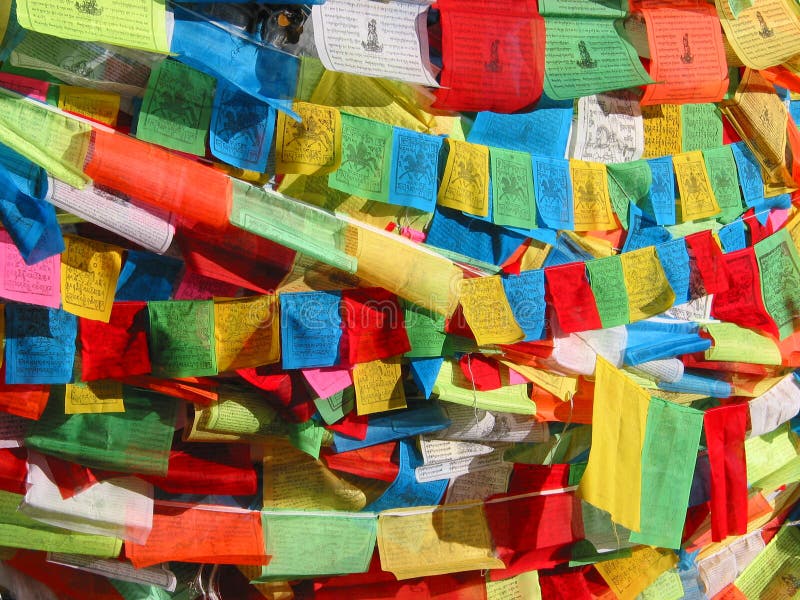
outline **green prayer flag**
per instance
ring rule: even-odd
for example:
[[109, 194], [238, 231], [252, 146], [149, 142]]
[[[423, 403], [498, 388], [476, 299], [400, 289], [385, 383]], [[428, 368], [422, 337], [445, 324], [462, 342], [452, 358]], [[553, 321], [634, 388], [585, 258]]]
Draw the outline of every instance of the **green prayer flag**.
[[720, 146], [721, 147], [703, 150], [703, 155], [706, 168], [716, 200], [722, 212], [715, 218], [726, 225], [736, 219], [743, 211], [742, 199], [735, 160], [730, 145]]
[[81, 533], [51, 526], [30, 518], [17, 510], [24, 496], [0, 490], [0, 546], [52, 552], [60, 552], [109, 558], [118, 556], [123, 542], [117, 538]]
[[571, 563], [576, 562], [581, 564], [616, 558], [615, 553], [629, 551], [635, 544], [630, 541], [630, 530], [612, 521], [609, 513], [582, 500], [581, 505], [585, 539], [574, 546], [571, 553]]
[[289, 439], [293, 446], [318, 460], [319, 456], [325, 428], [316, 424], [315, 420], [311, 419], [310, 420], [296, 425], [289, 430]]
[[510, 385], [490, 391], [484, 391], [476, 390], [456, 366], [450, 360], [445, 360], [434, 383], [433, 392], [440, 400], [468, 406], [473, 406], [479, 409], [518, 414], [536, 414], [536, 405], [529, 397], [527, 384]]
[[490, 148], [490, 156], [493, 210], [493, 220], [496, 224], [530, 229], [536, 227], [536, 216], [531, 157], [528, 153], [496, 148]]
[[370, 513], [324, 512], [298, 512], [262, 511], [262, 522], [267, 554], [272, 557], [269, 564], [263, 567], [259, 581], [367, 572], [373, 554], [377, 533], [377, 517]]
[[733, 583], [746, 598], [769, 600], [798, 598], [797, 576], [800, 571], [800, 527], [783, 525], [762, 552], [747, 566]]
[[578, 485], [586, 469], [588, 463], [584, 462], [580, 462], [578, 463], [571, 463], [569, 468], [568, 483], [569, 486]]
[[738, 17], [739, 13], [744, 10], [748, 8], [753, 6], [753, 0], [728, 0], [728, 5], [734, 17]]
[[176, 413], [176, 401], [172, 398], [149, 391], [127, 386], [123, 387], [125, 413], [91, 413], [68, 415], [64, 414], [64, 386], [52, 386], [50, 399], [42, 416], [38, 421], [33, 422], [25, 439], [25, 446], [41, 452], [94, 468], [123, 472], [165, 476], [175, 427]]
[[723, 127], [721, 113], [715, 104], [708, 103], [702, 104], [685, 104], [681, 106], [682, 153], [697, 150], [703, 150], [723, 146]]
[[780, 339], [784, 339], [793, 333], [795, 321], [800, 321], [800, 258], [788, 231], [784, 228], [755, 244], [755, 252], [759, 270], [762, 296], [766, 309], [777, 325]]
[[628, 304], [628, 297], [621, 260], [619, 254], [608, 257], [586, 262], [591, 286], [596, 302], [603, 328], [607, 328], [630, 323]]
[[588, 2], [583, 2], [572, 0], [538, 0], [540, 14], [547, 16], [554, 15], [603, 17], [612, 19], [625, 17], [628, 11], [628, 0], [607, 0]]
[[176, 150], [201, 156], [205, 155], [206, 143], [211, 117], [216, 84], [215, 78], [174, 60], [165, 60], [152, 69], [139, 116], [136, 131], [137, 138]]
[[217, 374], [217, 366], [214, 335], [214, 318], [213, 301], [183, 301], [148, 301], [148, 309], [150, 321], [150, 353], [153, 375], [158, 377], [177, 378], [199, 376], [212, 376]]
[[[620, 34], [621, 20], [612, 18], [572, 17], [568, 11], [566, 16], [546, 16], [546, 35], [544, 91], [548, 97], [557, 100], [577, 98], [615, 89], [619, 89], [653, 83], [640, 61], [637, 51], [627, 39]], [[601, 3], [582, 2], [583, 5], [601, 6]], [[579, 3], [569, 2], [572, 7]]]
[[607, 165], [608, 186], [612, 207], [624, 228], [628, 229], [628, 207], [631, 202], [642, 208], [645, 203], [649, 201], [649, 193], [653, 180], [650, 165], [644, 160], [637, 160], [632, 162], [612, 164]]
[[256, 187], [234, 179], [233, 192], [233, 203], [229, 219], [230, 223], [245, 230], [350, 273], [355, 273], [357, 269], [357, 259], [347, 254], [345, 241], [348, 224], [329, 211], [294, 200], [279, 193]]
[[680, 547], [703, 422], [703, 412], [692, 408], [652, 397], [649, 404], [642, 458], [642, 467], [640, 532], [632, 532], [630, 538], [632, 542], [675, 549]]
[[84, 188], [90, 179], [83, 173], [83, 165], [89, 148], [91, 136], [91, 126], [41, 107], [34, 102], [26, 100], [0, 88], [0, 142], [47, 170], [49, 174], [77, 188]]
[[328, 182], [330, 187], [343, 192], [371, 200], [388, 203], [393, 133], [393, 126], [384, 123], [342, 112], [342, 160], [339, 169], [329, 175]]
[[142, 584], [119, 580], [109, 579], [109, 581], [118, 593], [126, 600], [171, 600], [174, 596], [163, 588], [157, 586]]
[[785, 484], [800, 481], [800, 454], [798, 454], [798, 438], [787, 422], [770, 432], [745, 440], [745, 448], [748, 480], [751, 487], [765, 491], [770, 491]]
[[320, 415], [327, 424], [333, 424], [339, 421], [355, 407], [355, 399], [354, 388], [351, 386], [338, 392], [327, 398], [318, 398], [314, 401]]
[[444, 316], [414, 304], [401, 298], [401, 304], [404, 310], [404, 324], [412, 349], [403, 355], [410, 358], [438, 357], [443, 355], [443, 350], [447, 336], [444, 332], [445, 320]]

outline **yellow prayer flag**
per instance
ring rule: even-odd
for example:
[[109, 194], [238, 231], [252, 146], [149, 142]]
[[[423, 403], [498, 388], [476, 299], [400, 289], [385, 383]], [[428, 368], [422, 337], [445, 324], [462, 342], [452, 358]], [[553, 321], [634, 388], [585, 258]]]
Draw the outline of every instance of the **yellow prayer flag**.
[[214, 310], [215, 341], [218, 370], [222, 372], [274, 363], [280, 359], [278, 305], [278, 298], [275, 294], [234, 299], [214, 299]]
[[578, 233], [569, 231], [562, 232], [573, 242], [579, 246], [594, 258], [603, 258], [615, 255], [616, 251], [610, 240], [596, 237], [590, 233]]
[[324, 463], [293, 447], [288, 440], [273, 438], [264, 447], [263, 472], [263, 503], [265, 507], [277, 509], [356, 511], [362, 510], [368, 501], [362, 490], [327, 468]]
[[620, 254], [625, 284], [627, 290], [629, 307], [629, 317], [631, 321], [641, 320], [663, 312], [671, 307], [675, 301], [675, 296], [653, 245], [630, 252]]
[[104, 413], [125, 412], [122, 383], [118, 381], [108, 380], [101, 380], [84, 383], [67, 384], [65, 392], [65, 414]]
[[[791, 149], [787, 147], [788, 136], [787, 125], [789, 116], [786, 107], [772, 84], [757, 71], [750, 69], [746, 69], [732, 100], [720, 105], [722, 112], [753, 153], [760, 165], [764, 182], [764, 196], [771, 197], [796, 190], [798, 184], [792, 179]], [[785, 0], [778, 0], [778, 3], [788, 7], [790, 3]], [[795, 26], [800, 27], [797, 17], [792, 17]]]
[[679, 196], [682, 221], [692, 221], [716, 215], [721, 212], [709, 180], [702, 153], [699, 149], [689, 152], [673, 155], [672, 159], [679, 190]]
[[600, 163], [570, 159], [570, 173], [573, 190], [574, 216], [574, 231], [612, 230], [618, 227], [612, 208], [608, 186], [606, 166]]
[[10, 16], [11, 7], [12, 3], [11, 0], [4, 0], [0, 2], [0, 41], [5, 37]]
[[800, 252], [800, 210], [793, 206], [790, 209], [791, 216], [785, 226], [789, 233], [796, 249]]
[[764, 69], [779, 64], [800, 52], [800, 11], [793, 0], [759, 0], [746, 4], [736, 15], [727, 0], [716, 0], [717, 13], [727, 40], [743, 64], [754, 69]]
[[641, 593], [640, 600], [681, 600], [685, 595], [683, 584], [677, 569], [671, 569], [663, 573]]
[[406, 402], [402, 379], [401, 364], [398, 356], [387, 359], [381, 359], [355, 365], [353, 369], [353, 380], [355, 389], [357, 413], [361, 415], [406, 408]]
[[415, 87], [403, 82], [334, 71], [324, 70], [309, 101], [317, 104], [337, 107], [344, 112], [419, 132], [432, 132], [435, 118], [423, 110], [415, 99]]
[[531, 239], [528, 247], [523, 254], [520, 264], [520, 271], [522, 272], [530, 270], [534, 270], [542, 268], [552, 246], [538, 240]]
[[450, 208], [463, 211], [478, 216], [487, 216], [489, 204], [489, 148], [486, 146], [448, 139], [450, 150], [438, 196], [438, 204]]
[[524, 339], [524, 333], [514, 318], [513, 313], [504, 291], [501, 278], [496, 276], [465, 279], [461, 280], [461, 289], [460, 300], [465, 318], [479, 345], [490, 344], [510, 344]]
[[121, 2], [117, 0], [46, 0], [17, 0], [16, 14], [20, 25], [25, 29], [66, 39], [105, 43], [152, 52], [169, 53], [167, 29], [166, 1], [162, 0], [149, 0], [133, 2]]
[[59, 89], [58, 107], [63, 110], [81, 115], [99, 122], [112, 126], [116, 125], [120, 107], [120, 94], [80, 87], [62, 85]]
[[781, 365], [782, 359], [779, 348], [774, 340], [766, 335], [762, 335], [751, 329], [741, 327], [733, 323], [720, 322], [718, 323], [708, 323], [703, 326], [711, 336], [714, 342], [713, 346], [705, 351], [705, 359], [711, 361], [747, 362], [755, 364], [776, 365]]
[[382, 570], [393, 573], [398, 580], [464, 571], [505, 567], [504, 563], [493, 555], [492, 540], [482, 504], [457, 505], [453, 504], [441, 508], [427, 507], [388, 510], [380, 513], [377, 538]]
[[673, 551], [649, 547], [641, 547], [633, 550], [630, 557], [599, 562], [594, 565], [619, 600], [633, 600], [662, 574], [674, 566], [677, 562], [677, 557]]
[[644, 148], [643, 159], [656, 158], [680, 153], [682, 149], [682, 132], [681, 109], [680, 105], [659, 104], [641, 107], [644, 127]]
[[644, 441], [647, 415], [650, 398], [646, 391], [610, 363], [598, 355], [596, 364], [592, 432], [592, 442], [587, 466], [579, 486], [579, 493], [586, 502], [610, 513], [612, 520], [633, 531], [640, 531], [641, 481], [641, 458]]
[[422, 247], [400, 236], [395, 236], [363, 225], [347, 229], [347, 253], [357, 258], [357, 277], [384, 288], [413, 303], [448, 317], [452, 314], [457, 305], [459, 283], [463, 276], [462, 270], [451, 261]]
[[78, 316], [105, 322], [109, 322], [122, 262], [122, 248], [72, 235], [64, 235], [65, 250], [62, 254], [61, 265], [61, 289], [63, 309]]
[[315, 174], [320, 175], [330, 173], [338, 169], [341, 161], [341, 115], [337, 108], [300, 102], [295, 102], [292, 109], [301, 117], [302, 121], [297, 121], [282, 111], [278, 111], [276, 146], [277, 173]]
[[511, 578], [486, 582], [486, 596], [487, 600], [542, 600], [542, 595], [537, 571], [530, 571]]

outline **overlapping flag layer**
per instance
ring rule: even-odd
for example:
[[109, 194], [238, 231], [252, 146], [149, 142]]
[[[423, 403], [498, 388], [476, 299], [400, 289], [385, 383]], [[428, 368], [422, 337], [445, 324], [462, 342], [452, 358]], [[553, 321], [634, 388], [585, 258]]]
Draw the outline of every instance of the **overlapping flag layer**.
[[800, 597], [800, 212], [795, 203], [800, 183], [800, 6], [793, 0], [494, 0], [325, 0], [305, 3], [76, 0], [0, 0], [0, 328], [3, 344], [0, 390], [0, 585], [19, 598], [132, 599], [196, 598], [509, 600], [552, 599], [771, 599]]

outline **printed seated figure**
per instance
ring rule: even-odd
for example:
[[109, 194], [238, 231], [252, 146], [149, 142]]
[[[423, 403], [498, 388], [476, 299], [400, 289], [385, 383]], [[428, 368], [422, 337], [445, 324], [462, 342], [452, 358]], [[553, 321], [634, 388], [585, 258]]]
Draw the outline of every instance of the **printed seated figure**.
[[689, 41], [689, 34], [684, 32], [683, 39], [683, 48], [684, 52], [681, 56], [681, 61], [686, 64], [691, 64], [694, 58], [691, 52]]
[[361, 44], [364, 50], [379, 53], [383, 51], [383, 46], [379, 41], [377, 30], [377, 23], [376, 19], [371, 19], [368, 24], [367, 42], [362, 41]]
[[585, 41], [581, 40], [578, 44], [578, 48], [580, 55], [580, 60], [576, 62], [578, 66], [585, 69], [592, 69], [597, 67], [597, 61], [592, 58], [589, 52]]
[[75, 6], [76, 10], [81, 13], [93, 16], [99, 16], [103, 14], [103, 9], [97, 5], [96, 0], [83, 0], [81, 1], [76, 1]]

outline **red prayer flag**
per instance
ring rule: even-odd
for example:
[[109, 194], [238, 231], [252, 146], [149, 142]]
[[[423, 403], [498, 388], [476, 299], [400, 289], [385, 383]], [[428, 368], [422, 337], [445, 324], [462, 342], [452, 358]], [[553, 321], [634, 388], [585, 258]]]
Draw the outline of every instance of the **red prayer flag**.
[[5, 449], [0, 449], [0, 490], [23, 495], [26, 493], [27, 464], [27, 451], [23, 448], [9, 448]]
[[344, 416], [344, 418], [335, 424], [328, 425], [329, 429], [358, 440], [365, 440], [368, 426], [368, 415], [358, 415], [352, 412]]
[[[725, 291], [728, 286], [728, 280], [723, 259], [723, 253], [713, 238], [710, 230], [705, 230], [685, 237], [687, 251], [689, 255], [692, 272], [692, 294], [694, 298], [706, 294], [714, 294]], [[702, 286], [702, 290], [696, 289]]]
[[235, 297], [240, 287], [231, 283], [221, 281], [187, 270], [173, 295], [173, 299], [178, 300], [208, 300], [217, 297]]
[[399, 465], [391, 460], [397, 446], [397, 441], [385, 443], [341, 453], [333, 453], [327, 449], [323, 449], [321, 459], [329, 469], [353, 474], [362, 477], [376, 479], [389, 482], [393, 482], [397, 476], [399, 469]]
[[227, 226], [229, 211], [232, 201], [232, 180], [225, 173], [157, 146], [124, 135], [95, 128], [92, 133], [93, 146], [84, 172], [98, 185], [106, 186], [149, 204], [175, 213], [179, 215], [217, 227]]
[[53, 476], [54, 482], [59, 489], [62, 498], [67, 499], [89, 488], [99, 481], [96, 475], [90, 468], [65, 460], [52, 456], [46, 456], [47, 464]]
[[329, 578], [317, 578], [314, 583], [314, 600], [340, 600], [344, 598], [351, 600], [486, 600], [485, 580], [480, 571], [471, 571], [399, 581], [390, 573], [382, 572], [377, 551], [371, 562], [369, 572], [361, 574], [346, 575]]
[[569, 485], [569, 464], [542, 465], [515, 463], [507, 494], [511, 496], [546, 490], [563, 489]]
[[763, 303], [759, 273], [755, 253], [751, 246], [743, 249], [725, 254], [721, 257], [728, 280], [728, 285], [726, 290], [719, 292], [714, 296], [712, 306], [712, 314], [715, 318], [736, 324], [746, 328], [752, 328], [778, 339], [778, 328], [771, 316], [767, 312]]
[[[249, 256], [218, 247], [211, 243], [180, 235], [178, 241], [188, 270], [199, 275], [264, 294], [272, 293], [286, 275], [287, 270], [265, 266], [260, 257]], [[237, 229], [235, 236], [239, 235], [247, 233]], [[234, 235], [229, 232], [228, 236]]]
[[750, 236], [750, 243], [755, 244], [760, 241], [773, 234], [774, 232], [772, 221], [768, 219], [766, 223], [762, 225], [761, 223], [755, 215], [755, 208], [750, 208], [741, 217], [748, 229]]
[[184, 218], [179, 222], [180, 234], [177, 239], [180, 245], [189, 270], [216, 280], [262, 293], [272, 293], [292, 267], [296, 256], [295, 251], [227, 223], [223, 226], [213, 227]]
[[124, 596], [117, 592], [109, 579], [103, 576], [70, 567], [48, 562], [47, 553], [27, 550], [18, 550], [12, 559], [7, 561], [12, 567], [31, 578], [43, 583], [51, 590], [59, 600], [85, 600], [89, 597], [93, 600], [125, 600]]
[[250, 459], [250, 449], [247, 445], [205, 443], [199, 444], [184, 443], [170, 451], [167, 477], [151, 476], [140, 476], [164, 491], [175, 494], [195, 494], [208, 495], [212, 494], [231, 495], [252, 495], [257, 493], [258, 484], [256, 470]]
[[149, 326], [146, 302], [114, 302], [108, 323], [79, 317], [79, 331], [81, 346], [82, 381], [92, 381], [102, 379], [120, 378], [150, 373], [151, 367], [147, 337]]
[[305, 380], [299, 371], [282, 372], [274, 365], [236, 370], [237, 374], [249, 383], [265, 392], [265, 398], [287, 418], [296, 422], [307, 422], [316, 412], [316, 406], [309, 394]]
[[515, 112], [530, 106], [541, 96], [543, 83], [545, 32], [544, 20], [538, 13], [536, 3], [529, 0], [517, 0], [513, 2], [504, 2], [502, 6], [493, 5], [489, 14], [483, 1], [465, 0], [440, 0], [437, 4], [441, 16], [443, 69], [434, 107], [458, 111], [491, 111], [505, 113]]
[[741, 535], [747, 532], [747, 520], [748, 486], [744, 443], [749, 412], [748, 403], [740, 403], [709, 409], [704, 415], [704, 423], [710, 464], [711, 484], [711, 513], [712, 541], [722, 541], [727, 535]]
[[340, 344], [340, 356], [351, 365], [387, 358], [408, 352], [411, 348], [404, 322], [404, 312], [399, 303], [396, 295], [382, 288], [359, 288], [342, 290], [340, 309], [342, 313], [343, 333]]
[[50, 386], [42, 384], [5, 384], [5, 362], [3, 362], [0, 372], [2, 383], [0, 383], [0, 411], [26, 418], [36, 420], [40, 418], [47, 404], [50, 393]]
[[561, 562], [568, 561], [570, 557], [570, 545], [584, 537], [583, 524], [579, 500], [573, 492], [567, 492], [510, 499], [504, 496], [496, 496], [488, 499], [484, 504], [487, 521], [493, 538], [497, 556], [507, 565], [508, 569], [492, 571], [492, 580], [505, 578], [529, 571], [552, 567]]
[[586, 274], [586, 268], [584, 262], [576, 262], [544, 269], [547, 286], [546, 300], [548, 304], [555, 311], [562, 333], [569, 333], [603, 328], [594, 296]]
[[458, 364], [464, 376], [468, 381], [472, 382], [478, 391], [488, 391], [498, 389], [503, 386], [500, 369], [500, 365], [495, 361], [488, 358], [481, 354], [466, 354], [461, 357]]

